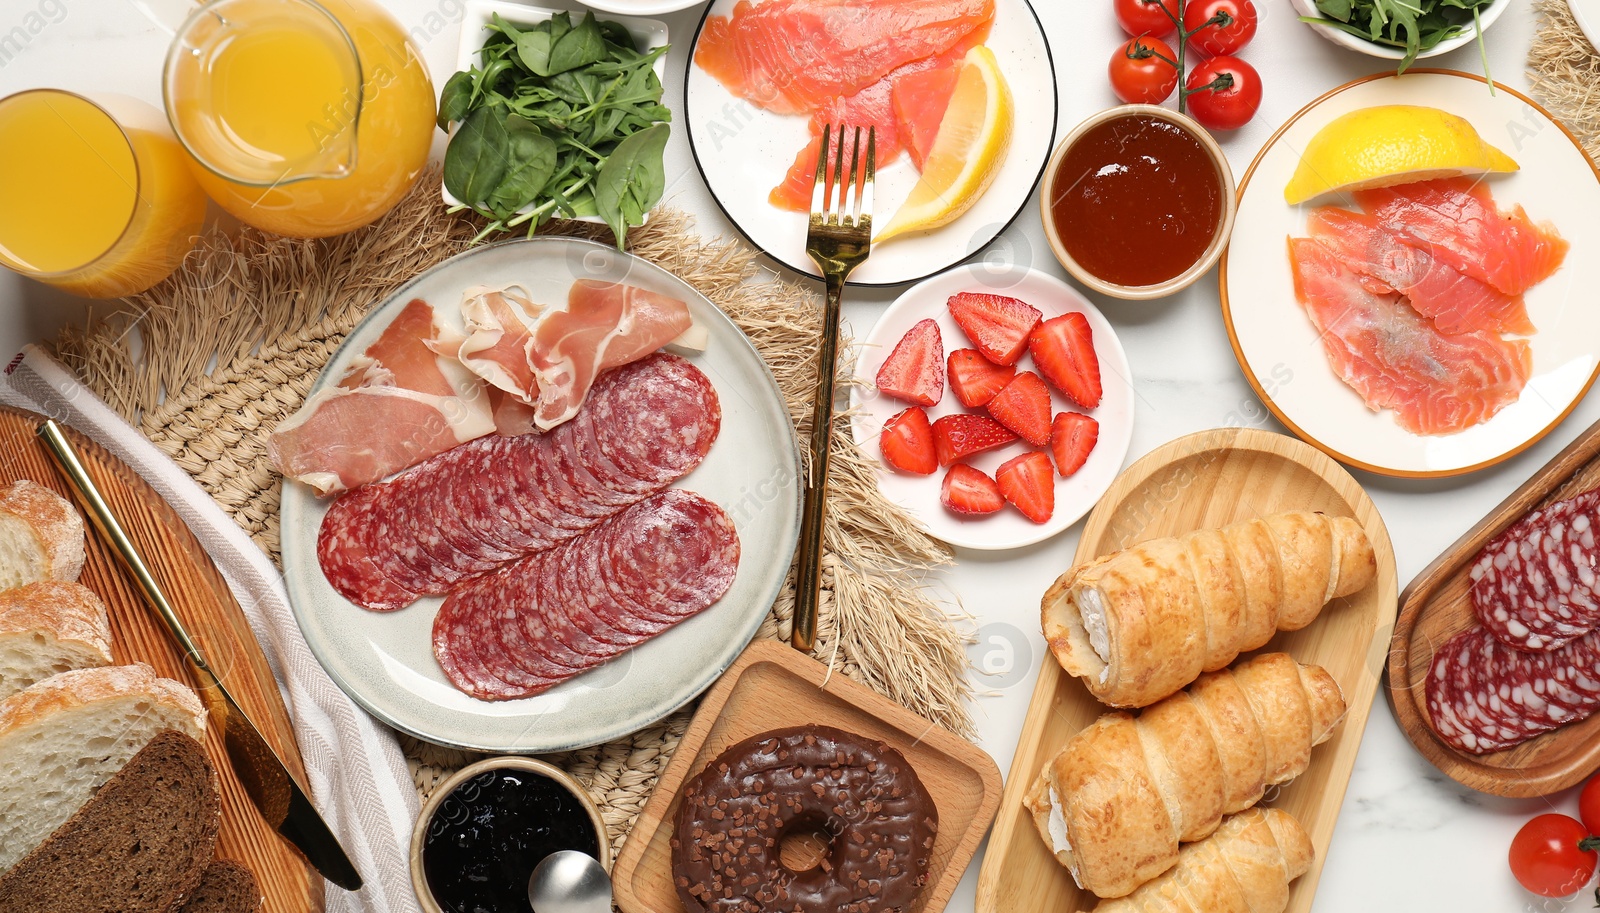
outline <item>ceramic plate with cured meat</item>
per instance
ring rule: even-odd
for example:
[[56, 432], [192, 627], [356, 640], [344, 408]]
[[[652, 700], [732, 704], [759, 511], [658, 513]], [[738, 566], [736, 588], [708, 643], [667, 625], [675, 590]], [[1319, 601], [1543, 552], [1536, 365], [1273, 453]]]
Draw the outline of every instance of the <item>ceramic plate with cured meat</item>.
[[331, 500], [318, 498], [303, 484], [285, 483], [282, 512], [283, 567], [291, 603], [309, 644], [332, 678], [362, 706], [395, 728], [435, 743], [495, 752], [548, 752], [597, 744], [647, 726], [695, 697], [720, 675], [754, 635], [782, 586], [799, 530], [798, 454], [781, 393], [765, 364], [738, 327], [694, 288], [657, 266], [604, 245], [581, 240], [548, 238], [510, 242], [474, 249], [428, 271], [394, 293], [357, 327], [325, 368], [312, 392], [331, 386], [414, 298], [428, 300], [446, 322], [458, 321], [462, 292], [469, 287], [520, 284], [538, 301], [563, 301], [576, 278], [625, 283], [683, 300], [708, 337], [705, 350], [687, 357], [714, 386], [721, 408], [721, 431], [703, 463], [673, 486], [699, 494], [720, 507], [735, 525], [742, 553], [731, 589], [708, 609], [602, 665], [530, 698], [493, 702], [477, 700], [450, 684], [430, 646], [433, 623], [443, 599], [428, 597], [395, 612], [373, 613], [342, 598], [327, 582], [317, 558], [317, 533]]
[[[1413, 68], [1401, 77], [1382, 75], [1364, 78], [1331, 91], [1296, 114], [1265, 145], [1239, 185], [1239, 205], [1230, 244], [1219, 269], [1224, 318], [1241, 368], [1267, 407], [1297, 435], [1348, 465], [1396, 477], [1450, 477], [1493, 465], [1525, 449], [1553, 429], [1583, 397], [1600, 369], [1600, 311], [1586, 304], [1600, 277], [1600, 185], [1595, 168], [1570, 134], [1531, 100], [1499, 84], [1492, 95], [1481, 77], [1461, 72]], [[1400, 423], [1417, 399], [1398, 383], [1389, 392], [1399, 405], [1376, 412], [1331, 368], [1323, 340], [1296, 298], [1296, 280], [1285, 239], [1308, 237], [1313, 209], [1330, 204], [1349, 209], [1374, 205], [1367, 195], [1329, 194], [1293, 207], [1285, 203], [1284, 190], [1312, 136], [1340, 115], [1377, 105], [1429, 105], [1467, 120], [1481, 137], [1521, 165], [1516, 172], [1490, 175], [1471, 187], [1488, 195], [1503, 214], [1521, 206], [1532, 221], [1551, 223], [1569, 247], [1559, 268], [1520, 295], [1535, 332], [1509, 328], [1502, 342], [1528, 354], [1522, 386], [1507, 399], [1474, 380], [1449, 387], [1456, 404], [1494, 396], [1488, 419], [1448, 433], [1413, 433]], [[1323, 292], [1311, 292], [1334, 307], [1319, 310], [1325, 327], [1356, 325], [1339, 317], [1392, 296], [1377, 294], [1335, 302]], [[1458, 377], [1469, 374], [1471, 353], [1454, 355], [1445, 368]], [[1388, 338], [1407, 337], [1420, 321], [1412, 318]], [[1380, 333], [1397, 329], [1397, 321], [1380, 326]], [[1426, 365], [1434, 372], [1443, 358]]]

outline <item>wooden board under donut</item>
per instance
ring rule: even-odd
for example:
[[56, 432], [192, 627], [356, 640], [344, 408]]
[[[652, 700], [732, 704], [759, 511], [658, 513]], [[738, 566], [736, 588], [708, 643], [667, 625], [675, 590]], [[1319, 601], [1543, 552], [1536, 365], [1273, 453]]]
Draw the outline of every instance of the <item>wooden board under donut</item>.
[[[887, 743], [904, 754], [938, 808], [939, 826], [927, 884], [909, 913], [938, 913], [944, 908], [998, 810], [1001, 775], [991, 758], [976, 746], [845, 677], [786, 645], [775, 641], [759, 641], [748, 648], [706, 696], [618, 858], [612, 873], [616, 904], [625, 913], [684, 913], [673, 882], [670, 843], [682, 785], [732, 744], [767, 731], [810, 724], [825, 725]], [[783, 861], [790, 866], [805, 866], [804, 848], [785, 844]]]

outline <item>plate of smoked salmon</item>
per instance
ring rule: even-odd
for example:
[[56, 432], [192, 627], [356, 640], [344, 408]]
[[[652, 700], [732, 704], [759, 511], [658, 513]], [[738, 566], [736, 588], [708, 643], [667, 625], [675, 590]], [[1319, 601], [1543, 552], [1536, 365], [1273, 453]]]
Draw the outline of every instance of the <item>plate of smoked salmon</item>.
[[[1375, 75], [1335, 89], [1296, 114], [1269, 140], [1242, 180], [1232, 241], [1219, 270], [1224, 317], [1239, 364], [1266, 406], [1299, 436], [1349, 465], [1395, 477], [1445, 477], [1493, 465], [1529, 447], [1563, 420], [1593, 383], [1600, 366], [1600, 311], [1588, 302], [1600, 278], [1600, 175], [1570, 134], [1534, 102], [1500, 85], [1492, 95], [1481, 77], [1452, 71], [1413, 69], [1403, 76]], [[1435, 134], [1472, 154], [1460, 168], [1413, 169], [1377, 181], [1345, 179], [1362, 168], [1349, 137], [1365, 131], [1364, 148], [1398, 148], [1384, 137], [1422, 120], [1443, 125]]]
[[283, 475], [282, 556], [290, 602], [309, 646], [333, 679], [363, 707], [398, 729], [433, 742], [484, 751], [544, 752], [595, 745], [657, 721], [707, 688], [754, 636], [783, 583], [799, 527], [799, 455], [781, 395], [763, 360], [735, 324], [680, 278], [615, 248], [583, 240], [540, 238], [474, 248], [418, 276], [370, 313], [333, 356], [299, 413], [279, 425], [268, 446]]
[[713, 0], [702, 19], [687, 68], [684, 116], [696, 162], [716, 202], [738, 229], [763, 251], [797, 272], [819, 275], [805, 251], [807, 217], [824, 124], [871, 127], [877, 132], [873, 255], [850, 276], [854, 285], [896, 285], [924, 278], [975, 255], [1016, 219], [1035, 189], [1054, 145], [1058, 101], [1053, 65], [1043, 28], [1026, 0]]

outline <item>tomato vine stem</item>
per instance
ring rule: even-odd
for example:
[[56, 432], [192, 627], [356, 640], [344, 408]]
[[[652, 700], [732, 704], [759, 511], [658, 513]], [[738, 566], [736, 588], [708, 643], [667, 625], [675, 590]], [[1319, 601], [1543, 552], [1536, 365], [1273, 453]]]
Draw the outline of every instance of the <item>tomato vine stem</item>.
[[1189, 38], [1212, 26], [1225, 28], [1235, 21], [1226, 10], [1220, 10], [1191, 31], [1185, 28], [1184, 22], [1187, 0], [1177, 0], [1177, 14], [1168, 8], [1164, 0], [1138, 0], [1145, 5], [1157, 5], [1175, 27], [1177, 38], [1176, 62], [1141, 44], [1139, 48], [1150, 56], [1155, 56], [1174, 66], [1178, 74], [1178, 113], [1186, 113], [1186, 103], [1188, 96], [1203, 91], [1223, 90], [1234, 84], [1231, 74], [1223, 74], [1205, 85], [1189, 89], [1186, 84], [1185, 56]]

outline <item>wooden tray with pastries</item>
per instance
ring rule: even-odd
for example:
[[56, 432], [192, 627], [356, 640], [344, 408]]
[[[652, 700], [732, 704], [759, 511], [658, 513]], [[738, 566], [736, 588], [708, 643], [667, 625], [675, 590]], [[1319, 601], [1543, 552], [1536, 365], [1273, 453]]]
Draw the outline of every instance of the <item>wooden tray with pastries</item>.
[[1388, 659], [1388, 697], [1399, 724], [1417, 750], [1447, 776], [1471, 788], [1501, 796], [1520, 798], [1547, 795], [1577, 784], [1600, 766], [1600, 714], [1569, 723], [1510, 747], [1475, 755], [1450, 746], [1435, 730], [1430, 716], [1425, 683], [1436, 652], [1456, 634], [1479, 626], [1470, 592], [1472, 567], [1482, 548], [1531, 512], [1600, 487], [1600, 425], [1589, 427], [1419, 574], [1404, 591]]
[[[259, 725], [266, 740], [303, 783], [305, 774], [289, 717], [267, 663], [237, 602], [208, 555], [173, 508], [121, 460], [69, 427], [65, 430], [87, 469], [196, 640], [241, 706]], [[324, 881], [296, 850], [267, 824], [241, 784], [225, 749], [221, 725], [207, 726], [201, 744], [218, 780], [222, 818], [215, 846], [216, 859], [236, 861], [250, 870], [265, 900], [262, 913], [320, 913], [324, 908]], [[179, 649], [109, 547], [86, 523], [85, 559], [77, 581], [103, 601], [110, 624], [112, 662], [117, 665], [147, 663], [157, 676], [198, 688]], [[35, 434], [43, 416], [0, 406], [0, 490], [26, 478], [73, 502], [69, 487]], [[86, 747], [92, 740], [109, 741], [105, 733], [82, 732]]]
[[[936, 806], [938, 822], [924, 883], [904, 913], [939, 913], [945, 906], [992, 821], [1000, 796], [1000, 773], [983, 750], [780, 642], [758, 641], [747, 648], [707, 694], [621, 852], [612, 873], [617, 906], [625, 913], [683, 913], [685, 907], [675, 883], [672, 842], [686, 782], [700, 774], [726, 749], [760, 734], [792, 727], [825, 726], [885, 745], [904, 756]], [[829, 857], [848, 851], [851, 834], [807, 834], [798, 821], [782, 835], [778, 849], [785, 868], [807, 871], [822, 867]]]
[[[1188, 633], [1180, 649], [1158, 634], [1173, 614], [1152, 622], [1091, 620], [1081, 611], [1071, 656], [1097, 636], [1113, 639], [1094, 648], [1105, 662], [1093, 690], [1127, 708], [1144, 707], [1139, 718], [1116, 714], [1050, 654], [1043, 662], [980, 874], [977, 895], [978, 913], [1069, 913], [1094, 909], [1102, 900], [1078, 884], [1065, 859], [1105, 898], [1105, 909], [1190, 909], [1161, 902], [1155, 894], [1181, 895], [1201, 910], [1219, 853], [1235, 863], [1244, 844], [1264, 842], [1277, 869], [1270, 890], [1249, 899], [1253, 909], [1309, 911], [1383, 665], [1397, 588], [1391, 544], [1380, 516], [1355, 480], [1323, 453], [1293, 438], [1254, 429], [1221, 429], [1183, 437], [1158, 448], [1125, 470], [1089, 516], [1075, 558], [1076, 570], [1046, 594], [1046, 606], [1056, 606], [1070, 583], [1074, 607], [1092, 602], [1078, 590], [1098, 572], [1100, 588], [1115, 574], [1151, 581], [1122, 593], [1144, 594], [1144, 604], [1204, 603], [1205, 632]], [[1250, 766], [1232, 757], [1215, 733], [1241, 731], [1235, 723], [1244, 717], [1269, 747], [1255, 752], [1255, 793], [1230, 799], [1235, 809], [1259, 797], [1258, 807], [1228, 817], [1221, 784], [1245, 781], [1231, 772]], [[1253, 549], [1275, 549], [1271, 559], [1284, 605], [1260, 625], [1256, 584], [1267, 572], [1243, 567]], [[1302, 562], [1289, 571], [1295, 538], [1283, 529], [1316, 529], [1321, 565]], [[1211, 796], [1182, 777], [1201, 755], [1224, 759]], [[1208, 554], [1229, 567], [1229, 586], [1199, 584], [1183, 592], [1169, 579], [1217, 580], [1196, 570]], [[1300, 755], [1287, 783], [1272, 766], [1274, 740], [1297, 745]], [[1312, 593], [1309, 622], [1288, 620], [1293, 578], [1308, 581], [1297, 592]], [[1126, 761], [1062, 785], [1061, 761], [1087, 767], [1100, 758]], [[1221, 624], [1212, 629], [1212, 611], [1232, 600], [1239, 634], [1230, 643]], [[1264, 708], [1281, 709], [1298, 730], [1268, 735]], [[1269, 671], [1288, 697], [1272, 705], [1255, 697]], [[1190, 821], [1179, 837], [1182, 809], [1209, 807], [1209, 826]], [[1175, 656], [1193, 657], [1184, 679], [1131, 668], [1177, 669]], [[1132, 835], [1124, 848], [1100, 838], [1109, 832]], [[1066, 650], [1068, 641], [1057, 627], [1052, 650]], [[1131, 808], [1143, 808], [1148, 823], [1125, 818]], [[1178, 739], [1184, 719], [1198, 738]], [[1157, 831], [1171, 848], [1149, 849]], [[1225, 727], [1219, 715], [1244, 707]], [[1122, 610], [1102, 602], [1107, 619]], [[1124, 550], [1123, 558], [1089, 563]]]

